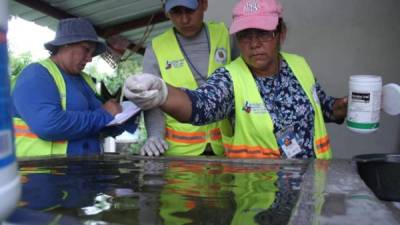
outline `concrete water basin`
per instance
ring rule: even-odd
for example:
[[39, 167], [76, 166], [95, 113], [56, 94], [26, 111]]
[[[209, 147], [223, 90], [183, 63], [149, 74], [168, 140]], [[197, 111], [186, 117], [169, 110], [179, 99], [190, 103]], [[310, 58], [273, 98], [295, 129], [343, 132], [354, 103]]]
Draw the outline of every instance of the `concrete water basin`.
[[135, 156], [106, 155], [101, 157], [79, 158], [42, 158], [21, 160], [19, 164], [23, 185], [23, 194], [18, 208], [7, 221], [13, 224], [217, 224], [339, 224], [375, 224], [379, 218], [379, 224], [400, 224], [399, 210], [377, 199], [356, 173], [351, 160], [334, 160], [330, 161], [320, 160], [278, 160], [232, 159], [213, 157], [172, 157], [150, 158]]

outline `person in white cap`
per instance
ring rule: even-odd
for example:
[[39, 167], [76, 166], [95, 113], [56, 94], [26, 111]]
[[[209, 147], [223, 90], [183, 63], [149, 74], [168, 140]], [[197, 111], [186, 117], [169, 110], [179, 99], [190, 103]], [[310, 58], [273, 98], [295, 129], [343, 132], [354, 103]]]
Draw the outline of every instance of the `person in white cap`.
[[[231, 47], [235, 45], [230, 39], [229, 31], [223, 23], [209, 22], [203, 22], [204, 14], [208, 7], [208, 0], [167, 0], [164, 5], [165, 13], [174, 26], [168, 29], [162, 34], [154, 38], [146, 50], [143, 62], [143, 72], [157, 75], [173, 86], [194, 89], [204, 84], [214, 70], [230, 62], [235, 53], [231, 53]], [[163, 155], [175, 156], [190, 155], [194, 156], [203, 154], [212, 155], [222, 155], [224, 151], [221, 139], [220, 129], [230, 129], [227, 121], [200, 126], [180, 123], [171, 117], [165, 116], [160, 109], [157, 108], [144, 112], [145, 124], [148, 134], [148, 138], [140, 151], [142, 155], [155, 156]], [[237, 56], [239, 50], [234, 50]]]
[[169, 85], [154, 75], [146, 74], [131, 76], [126, 80], [124, 92], [127, 98], [133, 101], [144, 109], [159, 107], [164, 111], [180, 121], [198, 125], [205, 124], [227, 118], [231, 121], [234, 129], [232, 134], [224, 134], [223, 138], [226, 156], [231, 157], [256, 158], [309, 158], [330, 159], [332, 155], [329, 139], [324, 122], [331, 122], [342, 123], [346, 117], [347, 105], [347, 98], [335, 98], [327, 96], [314, 77], [310, 68], [304, 58], [294, 54], [285, 53], [279, 50], [286, 36], [286, 27], [283, 20], [281, 4], [276, 0], [241, 0], [235, 6], [233, 12], [233, 21], [230, 28], [230, 33], [236, 35], [241, 54], [239, 58], [223, 68], [216, 70], [206, 83], [196, 90], [182, 90]]
[[16, 153], [17, 157], [64, 155], [68, 156], [97, 154], [101, 153], [100, 139], [101, 135], [122, 133], [125, 128], [132, 132], [137, 128], [132, 118], [126, 126], [120, 127], [106, 128], [107, 124], [114, 119], [114, 115], [121, 112], [121, 106], [116, 100], [100, 101], [95, 91], [95, 86], [91, 77], [82, 72], [87, 63], [91, 62], [92, 58], [104, 52], [106, 48], [105, 44], [98, 39], [95, 29], [87, 19], [81, 18], [68, 18], [60, 21], [57, 28], [55, 39], [45, 44], [45, 48], [50, 51], [50, 57], [42, 61], [28, 65], [14, 80], [12, 95], [13, 100], [14, 126], [16, 141]]

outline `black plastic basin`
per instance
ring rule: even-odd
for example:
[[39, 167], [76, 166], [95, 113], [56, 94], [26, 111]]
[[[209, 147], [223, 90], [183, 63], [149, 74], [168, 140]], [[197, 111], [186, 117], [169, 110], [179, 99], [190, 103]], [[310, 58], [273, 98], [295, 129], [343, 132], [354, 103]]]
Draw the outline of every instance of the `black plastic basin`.
[[360, 176], [366, 184], [374, 193], [379, 199], [387, 201], [400, 201], [400, 154], [366, 154], [364, 155], [359, 155], [354, 157], [357, 167], [358, 172]]

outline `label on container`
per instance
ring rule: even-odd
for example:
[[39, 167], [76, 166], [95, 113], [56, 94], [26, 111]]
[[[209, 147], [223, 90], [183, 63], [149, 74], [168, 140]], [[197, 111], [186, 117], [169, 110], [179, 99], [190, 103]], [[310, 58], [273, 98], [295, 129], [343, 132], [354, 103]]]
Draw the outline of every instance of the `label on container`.
[[380, 102], [381, 92], [379, 91], [373, 91], [369, 92], [351, 92], [351, 96], [349, 104], [349, 112], [350, 114], [354, 113], [363, 112], [370, 113], [371, 117], [365, 118], [359, 118], [356, 120], [364, 121], [364, 120], [368, 121], [375, 117], [374, 112], [378, 111], [379, 113], [380, 107]]
[[353, 103], [355, 104], [357, 103], [361, 103], [366, 104], [370, 103], [370, 93], [364, 93], [352, 92], [351, 98]]
[[379, 127], [380, 103], [381, 91], [360, 92], [362, 91], [354, 91], [350, 93], [349, 109], [347, 117], [347, 124], [349, 127], [361, 129], [374, 129]]

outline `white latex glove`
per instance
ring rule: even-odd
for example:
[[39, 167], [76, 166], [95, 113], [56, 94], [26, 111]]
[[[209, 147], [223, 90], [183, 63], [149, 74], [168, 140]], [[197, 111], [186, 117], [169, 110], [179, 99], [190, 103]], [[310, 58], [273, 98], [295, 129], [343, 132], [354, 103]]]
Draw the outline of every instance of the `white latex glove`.
[[143, 155], [154, 156], [158, 156], [165, 152], [165, 151], [168, 147], [168, 145], [166, 141], [162, 138], [158, 137], [149, 137], [146, 142], [142, 147], [140, 151], [140, 154]]
[[168, 93], [168, 89], [166, 83], [160, 78], [151, 74], [143, 73], [129, 76], [126, 80], [124, 86], [124, 94], [127, 98], [135, 103], [139, 107], [143, 110], [145, 110], [160, 106], [166, 101]]

